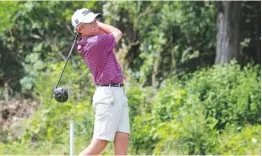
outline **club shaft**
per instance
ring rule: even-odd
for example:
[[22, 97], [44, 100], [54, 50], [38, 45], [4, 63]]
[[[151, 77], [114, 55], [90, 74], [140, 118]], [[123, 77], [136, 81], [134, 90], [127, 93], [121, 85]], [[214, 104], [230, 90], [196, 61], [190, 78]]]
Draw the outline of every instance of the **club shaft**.
[[68, 62], [71, 56], [73, 50], [75, 46], [77, 38], [78, 38], [78, 35], [76, 35], [73, 43], [69, 53], [65, 64], [59, 78], [57, 84], [55, 88], [57, 88], [59, 84], [65, 69]]

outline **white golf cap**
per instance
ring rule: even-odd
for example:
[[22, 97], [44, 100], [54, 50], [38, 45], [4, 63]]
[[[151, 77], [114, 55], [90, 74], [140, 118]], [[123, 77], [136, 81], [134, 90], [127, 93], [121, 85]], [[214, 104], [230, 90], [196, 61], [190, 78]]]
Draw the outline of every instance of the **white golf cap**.
[[79, 9], [76, 11], [75, 12], [72, 16], [71, 19], [72, 24], [74, 28], [75, 29], [79, 24], [84, 23], [90, 23], [96, 19], [98, 17], [103, 15], [99, 13], [96, 14], [92, 12], [91, 11], [91, 10], [84, 8], [80, 9]]

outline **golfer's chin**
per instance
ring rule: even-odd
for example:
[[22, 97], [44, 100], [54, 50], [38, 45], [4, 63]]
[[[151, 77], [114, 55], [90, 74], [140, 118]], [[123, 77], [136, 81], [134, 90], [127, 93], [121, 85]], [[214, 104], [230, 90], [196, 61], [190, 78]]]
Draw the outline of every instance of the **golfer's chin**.
[[98, 30], [94, 32], [93, 31], [93, 35], [98, 35], [104, 33], [102, 31]]
[[101, 34], [103, 34], [103, 32], [99, 30], [97, 31], [89, 32], [85, 32], [81, 34], [84, 36], [93, 36]]
[[94, 36], [99, 34], [99, 32], [89, 32], [91, 33], [86, 33], [87, 36]]

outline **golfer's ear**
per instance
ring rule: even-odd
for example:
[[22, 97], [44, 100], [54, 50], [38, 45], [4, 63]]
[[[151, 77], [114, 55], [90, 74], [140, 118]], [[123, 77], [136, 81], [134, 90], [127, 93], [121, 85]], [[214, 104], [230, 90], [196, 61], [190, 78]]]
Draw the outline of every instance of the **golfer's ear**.
[[76, 27], [76, 32], [81, 33], [79, 26], [77, 29]]
[[78, 33], [82, 33], [83, 29], [83, 28], [84, 27], [80, 26], [76, 28], [76, 30]]

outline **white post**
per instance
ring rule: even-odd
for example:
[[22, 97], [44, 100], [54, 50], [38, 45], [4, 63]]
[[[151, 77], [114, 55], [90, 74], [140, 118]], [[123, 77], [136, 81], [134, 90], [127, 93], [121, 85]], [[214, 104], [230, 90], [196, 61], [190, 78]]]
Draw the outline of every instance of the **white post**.
[[73, 156], [74, 154], [74, 124], [73, 120], [71, 120], [70, 125], [70, 156]]

